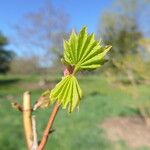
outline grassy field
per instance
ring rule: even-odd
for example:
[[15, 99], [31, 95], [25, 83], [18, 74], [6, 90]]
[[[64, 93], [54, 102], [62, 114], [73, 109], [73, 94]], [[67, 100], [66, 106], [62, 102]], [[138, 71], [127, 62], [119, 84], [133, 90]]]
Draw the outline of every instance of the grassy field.
[[[51, 136], [47, 144], [45, 149], [47, 150], [51, 149], [52, 150], [132, 150], [133, 148], [128, 147], [124, 141], [120, 140], [114, 143], [109, 141], [105, 133], [101, 128], [101, 124], [105, 119], [120, 116], [133, 116], [138, 114], [138, 110], [136, 108], [137, 103], [143, 103], [150, 100], [150, 96], [149, 87], [145, 85], [138, 85], [137, 90], [139, 94], [138, 98], [134, 99], [131, 94], [133, 90], [134, 90], [132, 86], [128, 86], [127, 90], [122, 91], [114, 85], [109, 85], [106, 80], [103, 76], [95, 76], [90, 75], [83, 77], [84, 76], [79, 77], [79, 78], [84, 95], [83, 99], [81, 103], [79, 112], [77, 111], [73, 112], [72, 114], [68, 114], [66, 110], [60, 110], [56, 119], [54, 126], [56, 130]], [[26, 90], [28, 90], [28, 86], [23, 86], [28, 84], [32, 86], [34, 83], [38, 83], [41, 77], [35, 76], [31, 76], [25, 77], [21, 76], [0, 76], [0, 150], [25, 150], [26, 148], [23, 132], [22, 123], [22, 117], [20, 113], [16, 111], [11, 108], [11, 103], [12, 99], [17, 100], [20, 104], [22, 100], [22, 93]], [[48, 118], [51, 111], [51, 107], [47, 109], [39, 110], [35, 112], [37, 120], [38, 134], [40, 138]], [[33, 104], [45, 89], [39, 88], [31, 88], [32, 98]], [[49, 81], [54, 84], [58, 82], [59, 77], [49, 77]], [[146, 150], [146, 148], [142, 147], [137, 150]]]

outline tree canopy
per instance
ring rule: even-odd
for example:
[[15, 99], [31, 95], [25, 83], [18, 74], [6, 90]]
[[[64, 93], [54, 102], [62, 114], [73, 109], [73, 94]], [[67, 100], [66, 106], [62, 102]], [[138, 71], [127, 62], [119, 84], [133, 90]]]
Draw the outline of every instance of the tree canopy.
[[[145, 51], [143, 47], [142, 48], [140, 42], [145, 36], [145, 34], [143, 30], [142, 25], [143, 25], [140, 19], [140, 15], [144, 13], [146, 18], [148, 15], [146, 16], [146, 6], [150, 6], [150, 2], [146, 1], [134, 0], [130, 0], [125, 1], [121, 0], [116, 0], [114, 4], [113, 5], [112, 9], [107, 10], [102, 14], [98, 28], [98, 36], [102, 36], [105, 44], [110, 44], [113, 46], [111, 51], [109, 52], [111, 60], [109, 64], [111, 72], [118, 73], [123, 75], [127, 74], [128, 77], [133, 75], [138, 76], [136, 75], [141, 76], [141, 73], [137, 72], [137, 67], [139, 64], [139, 60], [140, 60], [142, 64], [146, 65], [145, 60], [144, 56], [143, 58], [143, 53], [145, 53]], [[147, 69], [145, 69], [145, 73], [142, 71], [144, 75], [147, 73]], [[142, 68], [146, 68], [144, 65], [143, 66]], [[148, 10], [150, 7], [147, 8]]]
[[6, 73], [9, 69], [10, 63], [13, 58], [14, 54], [12, 51], [6, 49], [5, 46], [7, 46], [8, 42], [8, 40], [1, 32], [0, 34], [0, 73]]

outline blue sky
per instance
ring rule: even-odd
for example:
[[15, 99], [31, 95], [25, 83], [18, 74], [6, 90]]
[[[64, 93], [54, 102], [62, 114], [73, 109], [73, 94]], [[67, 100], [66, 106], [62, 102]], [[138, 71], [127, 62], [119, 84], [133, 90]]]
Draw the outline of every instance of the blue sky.
[[[63, 9], [68, 15], [69, 13], [70, 19], [69, 28], [75, 28], [79, 30], [83, 25], [87, 25], [90, 32], [95, 32], [97, 24], [98, 24], [98, 19], [103, 10], [107, 8], [111, 5], [112, 1], [113, 0], [51, 0], [52, 3], [55, 7]], [[33, 12], [37, 10], [44, 5], [47, 0], [3, 0], [5, 1], [1, 1], [0, 10], [0, 31], [2, 31], [5, 35], [9, 37], [13, 36], [14, 32], [14, 25], [19, 24], [20, 20], [22, 19], [24, 15], [30, 12]], [[14, 44], [12, 42], [10, 46], [10, 47], [17, 50]]]
[[[51, 0], [51, 1], [53, 5], [57, 8], [63, 9], [70, 17], [69, 29], [74, 28], [76, 28], [78, 31], [83, 25], [87, 25], [90, 32], [96, 32], [96, 28], [98, 24], [98, 20], [103, 11], [107, 9], [107, 10], [111, 8], [111, 4], [116, 0]], [[14, 25], [15, 25], [19, 24], [25, 14], [28, 14], [29, 12], [33, 12], [44, 6], [45, 3], [50, 0], [3, 0], [2, 2], [1, 0], [0, 11], [0, 31], [2, 31], [7, 37], [11, 37], [15, 34], [14, 29]], [[143, 16], [140, 22], [142, 26], [141, 28], [144, 30], [150, 29], [149, 27], [150, 15], [149, 16], [145, 21]], [[9, 47], [10, 49], [14, 49], [19, 55], [19, 51], [20, 52], [17, 47], [13, 42], [13, 39], [12, 42]]]
[[[83, 25], [85, 24], [88, 25], [89, 30], [94, 32], [97, 24], [97, 21], [99, 17], [102, 12], [106, 7], [108, 8], [112, 1], [113, 0], [51, 0], [54, 6], [60, 8], [61, 8], [70, 15], [71, 20], [70, 21], [70, 28], [75, 27], [78, 29]], [[30, 12], [34, 11], [43, 6], [46, 1], [47, 0], [3, 0], [5, 1], [1, 1], [0, 10], [0, 30], [1, 30], [6, 34], [11, 34], [13, 29], [12, 26], [16, 24], [19, 24], [20, 19], [26, 14]]]

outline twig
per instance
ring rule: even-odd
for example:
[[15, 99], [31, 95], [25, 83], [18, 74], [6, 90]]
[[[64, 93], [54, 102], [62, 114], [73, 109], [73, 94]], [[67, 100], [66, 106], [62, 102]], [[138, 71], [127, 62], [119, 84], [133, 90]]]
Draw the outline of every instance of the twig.
[[27, 146], [29, 150], [30, 150], [32, 146], [33, 137], [32, 126], [31, 113], [32, 115], [31, 104], [30, 94], [29, 92], [25, 92], [23, 95], [23, 118], [24, 130]]
[[36, 127], [36, 123], [35, 116], [32, 116], [32, 124], [33, 136], [33, 140], [32, 149], [30, 150], [37, 150], [38, 145], [37, 132]]
[[46, 128], [45, 129], [44, 133], [42, 137], [42, 139], [39, 145], [37, 150], [43, 150], [47, 142], [50, 130], [52, 126], [57, 113], [59, 109], [60, 104], [57, 102], [56, 103], [51, 114]]

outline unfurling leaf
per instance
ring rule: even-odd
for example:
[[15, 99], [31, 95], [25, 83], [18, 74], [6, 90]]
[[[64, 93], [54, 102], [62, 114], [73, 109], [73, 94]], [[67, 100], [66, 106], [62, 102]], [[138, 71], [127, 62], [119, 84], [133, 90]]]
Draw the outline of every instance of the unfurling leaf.
[[108, 46], [104, 47], [99, 41], [95, 40], [94, 35], [95, 34], [92, 34], [88, 35], [86, 26], [85, 28], [84, 26], [81, 31], [80, 31], [78, 35], [73, 31], [72, 32], [68, 41], [64, 40], [64, 56], [61, 60], [62, 62], [65, 66], [64, 75], [63, 79], [59, 82], [51, 92], [50, 95], [50, 102], [55, 102], [56, 100], [61, 104], [63, 108], [68, 108], [69, 112], [71, 112], [78, 106], [81, 99], [82, 93], [82, 92], [79, 85], [77, 80], [74, 75], [77, 71], [82, 70], [92, 70], [97, 68], [101, 66], [106, 62], [105, 57], [107, 53], [111, 48], [111, 46]]
[[45, 108], [49, 106], [50, 104], [49, 96], [50, 94], [50, 90], [48, 90], [50, 89], [46, 90], [36, 102], [34, 105], [33, 110], [36, 110], [38, 108]]
[[106, 54], [111, 48], [111, 46], [109, 46], [103, 47], [100, 42], [95, 40], [94, 38], [94, 34], [92, 34], [88, 35], [86, 26], [85, 28], [84, 26], [78, 35], [73, 31], [68, 41], [65, 40], [64, 43], [64, 61], [66, 62], [67, 66], [68, 64], [74, 67], [75, 67], [74, 72], [85, 69], [86, 70], [91, 70], [95, 69], [99, 67], [105, 63], [105, 59], [104, 58]]
[[52, 103], [56, 101], [56, 100], [61, 104], [64, 109], [67, 107], [68, 107], [68, 111], [71, 112], [78, 106], [81, 99], [82, 93], [81, 89], [76, 78], [74, 78], [76, 77], [72, 75], [68, 75], [64, 77], [63, 78], [55, 87], [51, 92], [50, 95], [50, 100]]

